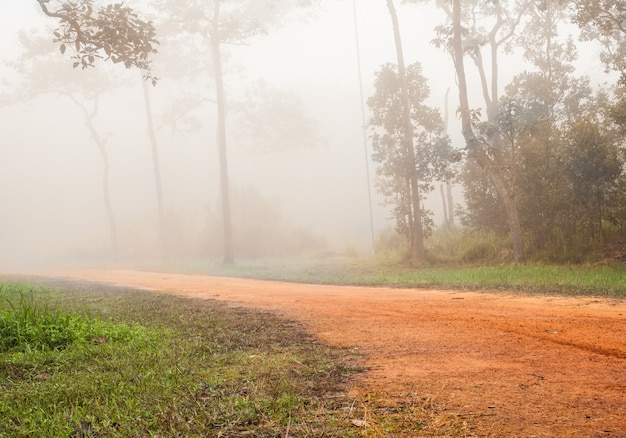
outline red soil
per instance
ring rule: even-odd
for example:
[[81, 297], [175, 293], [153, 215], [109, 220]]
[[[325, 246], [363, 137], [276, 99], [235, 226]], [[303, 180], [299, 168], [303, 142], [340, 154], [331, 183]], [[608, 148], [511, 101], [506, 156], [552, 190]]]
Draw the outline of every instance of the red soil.
[[54, 272], [55, 276], [112, 283], [179, 295], [224, 301], [236, 305], [273, 311], [302, 323], [321, 340], [331, 345], [357, 347], [365, 356], [367, 371], [356, 378], [354, 392], [364, 396], [369, 393], [393, 397], [410, 394], [432, 397], [449, 415], [465, 419], [472, 436], [525, 437], [626, 437], [626, 302], [595, 298], [565, 298], [451, 291], [326, 286], [294, 284], [202, 276], [117, 270], [82, 270], [70, 272]]

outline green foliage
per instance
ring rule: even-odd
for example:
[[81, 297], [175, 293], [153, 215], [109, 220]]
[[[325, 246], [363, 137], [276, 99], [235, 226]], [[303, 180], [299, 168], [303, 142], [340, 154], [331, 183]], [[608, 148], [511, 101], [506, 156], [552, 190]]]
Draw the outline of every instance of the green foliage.
[[465, 206], [458, 214], [461, 220], [462, 224], [478, 231], [485, 231], [489, 230], [503, 236], [507, 234], [509, 229], [505, 212], [504, 212], [502, 203], [497, 191], [488, 177], [478, 165], [473, 161], [466, 161], [461, 172], [460, 178], [464, 188]]
[[497, 253], [496, 247], [490, 243], [485, 241], [478, 241], [472, 245], [467, 247], [461, 256], [461, 260], [466, 263], [470, 263], [475, 264], [488, 262], [494, 259]]

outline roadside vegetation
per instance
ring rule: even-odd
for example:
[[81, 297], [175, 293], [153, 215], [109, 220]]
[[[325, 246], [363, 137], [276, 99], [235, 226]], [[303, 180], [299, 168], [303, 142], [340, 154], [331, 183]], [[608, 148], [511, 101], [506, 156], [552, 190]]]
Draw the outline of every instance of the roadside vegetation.
[[180, 264], [173, 268], [180, 272], [193, 272], [216, 275], [305, 283], [386, 287], [455, 289], [482, 291], [501, 291], [534, 294], [580, 295], [619, 298], [626, 297], [626, 241], [617, 240], [612, 244], [593, 252], [582, 253], [579, 258], [568, 263], [557, 263], [538, 254], [534, 259], [525, 263], [513, 263], [508, 241], [489, 233], [466, 231], [459, 229], [439, 229], [426, 241], [427, 261], [416, 267], [410, 262], [408, 252], [400, 237], [391, 232], [381, 234], [377, 241], [375, 254], [365, 254], [353, 249], [338, 252], [324, 251], [308, 256], [285, 258], [243, 259], [232, 265], [224, 265], [221, 261]]

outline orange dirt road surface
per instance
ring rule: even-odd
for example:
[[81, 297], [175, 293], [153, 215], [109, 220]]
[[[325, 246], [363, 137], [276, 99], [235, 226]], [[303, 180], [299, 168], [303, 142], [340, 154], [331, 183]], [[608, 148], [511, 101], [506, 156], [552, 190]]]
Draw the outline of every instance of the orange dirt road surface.
[[385, 394], [392, 398], [410, 394], [432, 398], [447, 414], [467, 421], [471, 436], [514, 437], [626, 437], [626, 302], [619, 300], [592, 298], [572, 298], [435, 290], [324, 286], [142, 271], [85, 269], [42, 273], [47, 276], [94, 281], [141, 288], [190, 297], [223, 301], [234, 305], [271, 311], [300, 322], [322, 341], [331, 345], [356, 348], [364, 355], [367, 371], [356, 376], [354, 390], [358, 395]]

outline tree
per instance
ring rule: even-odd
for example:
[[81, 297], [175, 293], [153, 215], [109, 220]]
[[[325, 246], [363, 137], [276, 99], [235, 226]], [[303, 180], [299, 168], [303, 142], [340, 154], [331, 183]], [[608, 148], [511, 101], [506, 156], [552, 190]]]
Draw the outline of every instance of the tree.
[[616, 215], [612, 207], [622, 164], [617, 149], [616, 136], [607, 112], [608, 95], [601, 91], [594, 95], [589, 78], [577, 76], [573, 63], [577, 58], [576, 48], [571, 37], [562, 36], [559, 31], [567, 18], [566, 11], [556, 3], [544, 3], [528, 10], [523, 30], [516, 39], [516, 45], [521, 49], [530, 68], [515, 76], [506, 88], [506, 95], [500, 100], [500, 113], [496, 121], [489, 129], [497, 129], [503, 141], [502, 148], [512, 159], [514, 165], [509, 173], [510, 185], [514, 188], [528, 249], [551, 259], [580, 259], [580, 253], [588, 253], [603, 244], [605, 224]]
[[261, 80], [253, 83], [245, 92], [241, 100], [233, 100], [230, 105], [230, 110], [233, 115], [233, 124], [237, 128], [233, 136], [237, 143], [244, 145], [252, 152], [263, 153], [281, 152], [294, 149], [312, 148], [319, 144], [320, 139], [317, 133], [315, 124], [305, 113], [302, 100], [295, 92], [274, 87]]
[[[60, 0], [36, 0], [44, 14], [49, 17], [58, 19], [58, 27], [54, 32], [53, 41], [59, 44], [59, 50], [64, 55], [69, 49], [72, 53], [73, 67], [92, 68], [98, 59], [122, 64], [127, 68], [137, 68], [142, 71], [143, 78], [156, 84], [157, 78], [152, 74], [150, 55], [156, 53], [157, 40], [155, 28], [151, 22], [140, 19], [133, 9], [121, 3], [110, 4], [95, 9], [93, 0], [64, 1]], [[147, 126], [152, 149], [159, 216], [161, 248], [164, 254], [164, 213], [157, 147], [154, 131], [148, 90], [144, 82], [143, 86], [146, 108]], [[90, 114], [85, 107], [81, 105], [86, 117], [86, 123], [92, 133], [92, 137], [102, 151], [105, 164], [105, 175], [108, 174], [108, 162], [103, 142], [91, 124], [94, 114]], [[113, 236], [115, 235], [114, 221], [108, 197], [108, 185], [105, 177], [105, 195]], [[117, 252], [116, 238], [112, 237], [114, 251]]]
[[601, 128], [599, 123], [591, 118], [577, 120], [569, 129], [565, 139], [568, 153], [563, 157], [563, 167], [571, 186], [572, 199], [571, 208], [578, 212], [576, 221], [589, 231], [588, 235], [599, 241], [603, 235], [603, 222], [611, 217], [609, 200], [617, 187], [617, 182], [623, 171], [624, 161], [620, 157], [619, 149], [616, 144], [606, 131]]
[[[444, 182], [440, 187], [442, 198], [444, 218], [444, 225], [450, 227], [454, 227], [455, 223], [455, 210], [452, 193], [452, 188], [453, 182], [458, 173], [451, 169], [444, 178]], [[445, 95], [444, 116], [443, 122], [446, 135], [449, 135], [449, 110], [448, 97], [450, 92], [450, 88], [448, 88]], [[453, 161], [460, 162], [460, 156], [459, 156]]]
[[626, 72], [626, 8], [622, 0], [571, 0], [570, 5], [574, 21], [580, 26], [582, 40], [598, 40], [603, 48], [601, 59], [609, 69], [619, 72], [624, 76]]
[[[110, 167], [108, 153], [106, 148], [107, 136], [100, 133], [94, 124], [94, 118], [98, 115], [99, 107], [99, 96], [98, 92], [92, 92], [86, 93], [86, 100], [90, 103], [84, 103], [69, 92], [63, 92], [82, 111], [84, 118], [84, 125], [88, 129], [91, 138], [98, 148], [102, 161], [103, 166], [102, 175], [102, 182], [103, 198], [109, 226], [109, 233], [112, 253], [115, 260], [119, 255], [117, 224], [111, 201], [110, 190]], [[89, 109], [88, 105], [92, 106]]]
[[142, 87], [146, 119], [146, 126], [151, 148], [151, 152], [157, 204], [158, 214], [160, 247], [162, 260], [166, 260], [169, 256], [169, 252], [166, 229], [165, 210], [163, 195], [158, 144], [154, 122], [150, 89], [144, 80], [141, 81]]
[[[512, 157], [503, 155], [502, 138], [497, 129], [489, 129], [495, 124], [499, 114], [499, 58], [500, 52], [510, 45], [523, 16], [533, 3], [528, 0], [518, 0], [514, 2], [485, 2], [479, 1], [463, 2], [464, 8], [459, 0], [454, 0], [451, 10], [446, 2], [439, 1], [438, 5], [447, 12], [451, 23], [437, 27], [438, 38], [433, 42], [438, 46], [447, 48], [452, 56], [458, 80], [462, 132], [466, 142], [467, 157], [473, 159], [486, 174], [493, 185], [504, 208], [512, 244], [514, 262], [521, 262], [524, 258], [524, 245], [518, 210], [515, 200], [515, 192], [508, 173], [516, 167]], [[482, 94], [485, 106], [486, 121], [481, 130], [477, 131], [481, 113], [470, 107], [464, 57], [468, 55], [473, 62], [480, 80]], [[489, 80], [483, 57], [483, 51], [486, 46], [491, 68]]]
[[522, 226], [526, 233], [529, 249], [557, 252], [556, 247], [562, 250], [565, 239], [563, 203], [567, 195], [567, 178], [562, 172], [561, 158], [565, 152], [562, 137], [568, 121], [577, 116], [592, 93], [587, 79], [575, 77], [573, 63], [577, 57], [576, 48], [571, 37], [564, 38], [559, 35], [560, 26], [566, 18], [563, 8], [555, 3], [547, 3], [528, 8], [524, 27], [515, 40], [530, 68], [515, 76], [506, 88], [506, 94], [501, 101], [499, 117], [495, 126], [504, 140], [502, 145], [514, 162], [510, 175], [511, 185], [514, 189]]
[[228, 264], [233, 263], [235, 259], [230, 200], [230, 187], [226, 123], [228, 110], [222, 49], [227, 45], [238, 45], [247, 43], [257, 36], [264, 34], [269, 27], [279, 22], [282, 17], [295, 8], [306, 6], [312, 1], [304, 0], [282, 0], [278, 2], [271, 0], [212, 0], [207, 8], [206, 2], [199, 1], [182, 4], [173, 0], [162, 0], [157, 3], [157, 9], [162, 9], [170, 12], [168, 25], [178, 27], [179, 33], [201, 41], [206, 46], [199, 48], [194, 43], [194, 56], [198, 56], [199, 51], [206, 50], [212, 62], [211, 70], [215, 87], [215, 99], [217, 110], [216, 136], [219, 155], [220, 173], [220, 187], [224, 243], [224, 263]]
[[[398, 74], [400, 93], [400, 102], [401, 110], [399, 116], [402, 122], [403, 130], [403, 137], [401, 141], [409, 163], [415, 163], [415, 154], [413, 140], [408, 85], [398, 18], [393, 0], [387, 0], [387, 5], [392, 22], [398, 67]], [[409, 204], [411, 211], [408, 211], [411, 260], [414, 264], [423, 261], [425, 256], [424, 247], [424, 236], [422, 218], [421, 198], [419, 188], [417, 172], [414, 164], [410, 164], [408, 168]]]
[[87, 74], [75, 73], [50, 51], [51, 47], [45, 37], [28, 35], [22, 33], [19, 38], [24, 51], [18, 60], [10, 64], [19, 74], [22, 83], [14, 87], [15, 91], [12, 95], [8, 96], [3, 104], [9, 104], [32, 100], [44, 94], [55, 94], [69, 99], [80, 111], [83, 117], [84, 126], [88, 131], [91, 139], [98, 149], [102, 162], [102, 191], [104, 204], [108, 225], [112, 257], [116, 259], [119, 253], [118, 248], [117, 223], [111, 200], [109, 184], [110, 167], [107, 146], [108, 136], [100, 131], [94, 122], [100, 111], [100, 96], [116, 84], [111, 77], [96, 71], [92, 71]]
[[[407, 238], [411, 252], [411, 260], [414, 264], [423, 260], [423, 236], [430, 231], [428, 212], [422, 210], [423, 194], [433, 190], [433, 181], [445, 176], [451, 157], [451, 150], [449, 140], [444, 134], [443, 122], [437, 110], [428, 107], [423, 103], [429, 97], [429, 90], [419, 63], [406, 66], [404, 80], [401, 79], [398, 66], [391, 64], [383, 65], [376, 75], [375, 94], [368, 99], [368, 104], [372, 113], [370, 124], [373, 130], [372, 143], [374, 150], [372, 158], [377, 164], [378, 187], [385, 198], [387, 204], [392, 205], [397, 231]], [[403, 118], [405, 97], [409, 116], [408, 126]], [[415, 194], [413, 180], [417, 189], [417, 197]], [[421, 251], [417, 246], [422, 243]]]
[[131, 8], [121, 3], [111, 4], [95, 9], [93, 0], [66, 1], [62, 0], [36, 0], [45, 15], [59, 20], [58, 27], [54, 32], [54, 42], [59, 44], [60, 52], [64, 53], [68, 50], [73, 51], [74, 67], [88, 68], [94, 66], [97, 59], [123, 64], [127, 68], [137, 68], [143, 71], [146, 78], [155, 83], [156, 78], [152, 77], [150, 55], [156, 52], [157, 41], [154, 26], [149, 22], [143, 21]]

